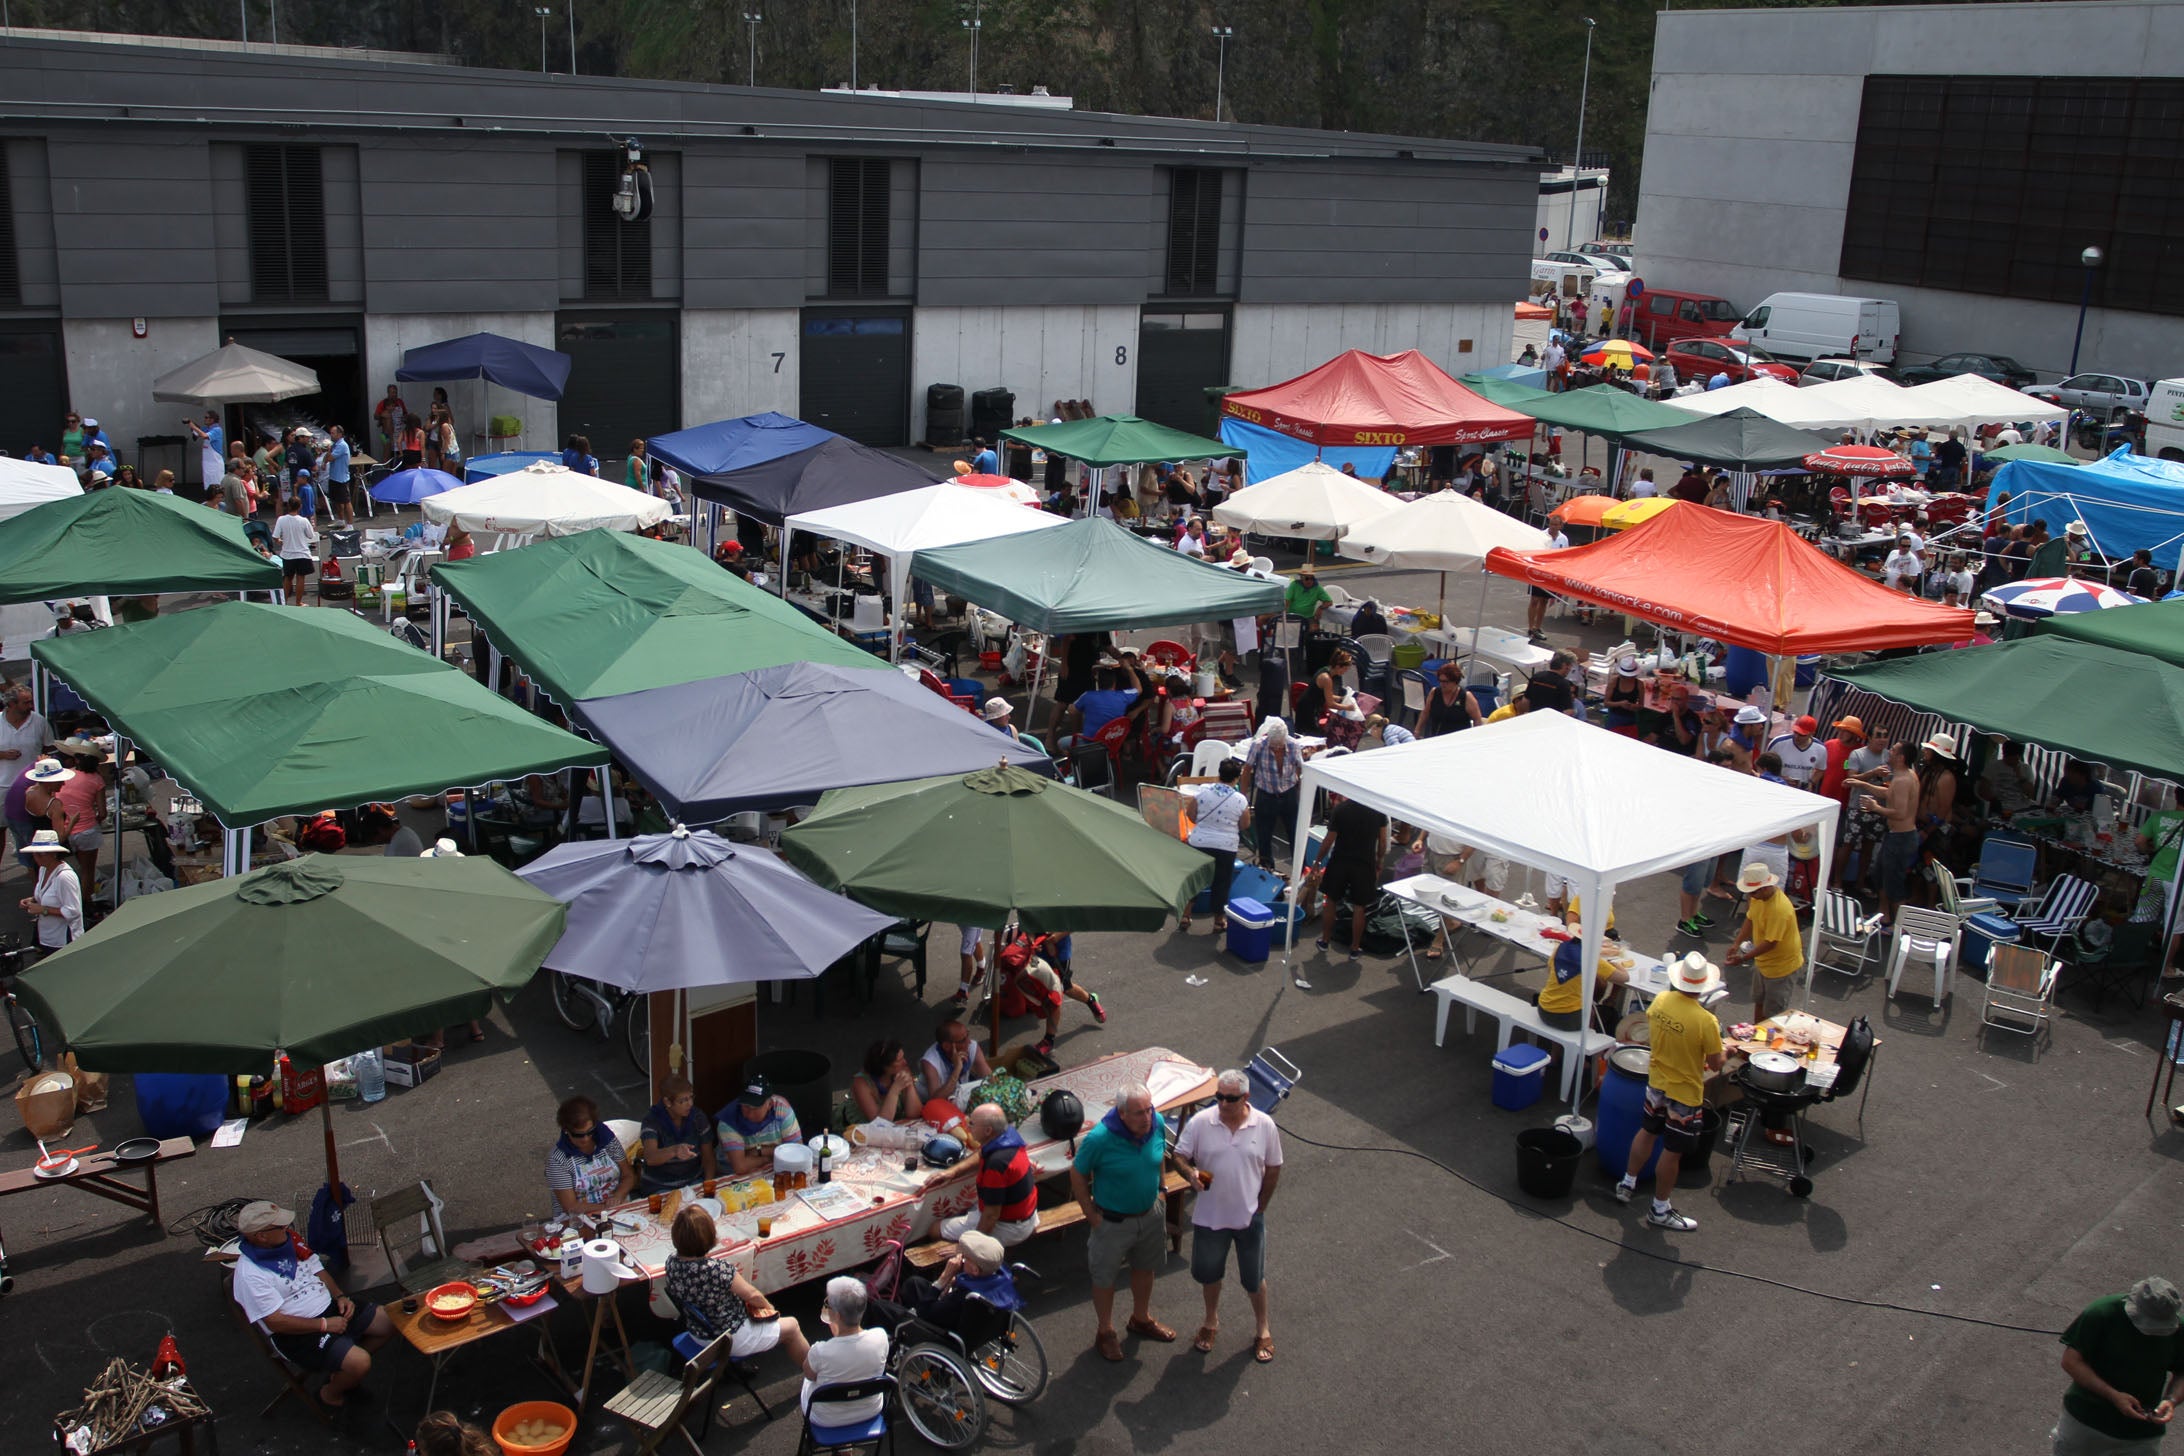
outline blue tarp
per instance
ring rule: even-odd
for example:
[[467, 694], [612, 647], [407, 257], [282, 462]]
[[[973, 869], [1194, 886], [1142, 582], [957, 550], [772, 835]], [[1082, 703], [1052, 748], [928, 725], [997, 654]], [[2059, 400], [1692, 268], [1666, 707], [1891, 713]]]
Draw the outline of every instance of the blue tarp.
[[1990, 492], [1990, 509], [2003, 491], [2012, 495], [2006, 514], [2012, 525], [2042, 520], [2058, 538], [2072, 521], [2084, 521], [2096, 547], [2110, 559], [2124, 559], [2140, 548], [2150, 552], [2156, 566], [2176, 571], [2184, 544], [2184, 464], [2134, 455], [2127, 448], [2080, 467], [2025, 460], [2007, 462], [1995, 475]]
[[473, 483], [525, 468], [538, 461], [560, 463], [561, 455], [557, 452], [534, 452], [513, 451], [466, 458], [464, 464], [464, 483]]
[[1228, 416], [1219, 421], [1218, 438], [1248, 454], [1245, 463], [1247, 484], [1255, 484], [1298, 468], [1316, 459], [1338, 469], [1345, 463], [1353, 465], [1360, 476], [1378, 479], [1388, 474], [1397, 451], [1390, 447], [1320, 446]]
[[838, 437], [829, 431], [773, 411], [694, 427], [650, 438], [647, 442], [648, 455], [681, 472], [693, 482], [741, 470], [821, 445]]
[[1547, 371], [1537, 367], [1513, 363], [1477, 371], [1482, 377], [1502, 380], [1533, 388], [1546, 389]]
[[479, 378], [531, 397], [558, 401], [562, 396], [573, 362], [566, 354], [490, 333], [480, 333], [407, 350], [395, 377], [400, 381], [446, 381]]

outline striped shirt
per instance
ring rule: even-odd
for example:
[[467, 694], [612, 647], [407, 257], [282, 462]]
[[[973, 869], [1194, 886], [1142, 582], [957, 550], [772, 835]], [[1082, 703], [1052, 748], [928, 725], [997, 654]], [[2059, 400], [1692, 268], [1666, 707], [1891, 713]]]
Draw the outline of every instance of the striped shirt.
[[1302, 756], [1293, 739], [1285, 737], [1278, 742], [1271, 736], [1255, 740], [1246, 757], [1246, 764], [1252, 773], [1255, 787], [1272, 792], [1285, 792], [1297, 786], [1301, 778]]

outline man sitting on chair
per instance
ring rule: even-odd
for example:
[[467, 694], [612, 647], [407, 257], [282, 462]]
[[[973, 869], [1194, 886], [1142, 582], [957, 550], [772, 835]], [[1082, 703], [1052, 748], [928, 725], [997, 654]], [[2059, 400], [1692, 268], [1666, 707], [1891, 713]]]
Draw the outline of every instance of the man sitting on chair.
[[247, 1318], [265, 1332], [282, 1357], [300, 1370], [325, 1372], [327, 1378], [314, 1398], [327, 1409], [339, 1410], [349, 1403], [350, 1394], [371, 1368], [372, 1356], [394, 1333], [389, 1316], [375, 1305], [346, 1298], [320, 1260], [294, 1236], [294, 1211], [263, 1200], [244, 1205], [237, 1217], [240, 1256], [233, 1271], [233, 1296]]

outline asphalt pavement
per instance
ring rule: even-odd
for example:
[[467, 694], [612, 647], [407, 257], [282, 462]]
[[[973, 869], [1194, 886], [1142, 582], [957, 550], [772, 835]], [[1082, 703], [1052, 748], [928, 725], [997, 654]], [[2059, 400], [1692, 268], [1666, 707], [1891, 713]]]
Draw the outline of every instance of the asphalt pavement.
[[[1131, 1339], [1119, 1366], [1095, 1355], [1081, 1230], [1046, 1236], [1019, 1251], [1041, 1273], [1026, 1292], [1055, 1374], [1040, 1402], [994, 1416], [984, 1448], [1052, 1453], [1373, 1449], [1916, 1451], [1942, 1456], [2042, 1448], [2064, 1385], [2055, 1335], [2083, 1303], [2154, 1271], [2180, 1278], [2184, 1135], [2141, 1120], [2161, 1026], [2154, 1012], [2066, 999], [2049, 1043], [1979, 1029], [1979, 983], [1960, 977], [1946, 1006], [1823, 974], [1812, 1007], [1836, 1021], [1867, 1014], [1881, 1037], [1862, 1128], [1852, 1104], [1823, 1106], [1807, 1123], [1818, 1157], [1813, 1195], [1800, 1201], [1773, 1180], [1724, 1185], [1725, 1158], [1678, 1200], [1700, 1227], [1674, 1236], [1647, 1228], [1588, 1159], [1571, 1198], [1541, 1203], [1518, 1192], [1513, 1138], [1558, 1111], [1491, 1106], [1489, 1028], [1432, 1046], [1432, 1006], [1401, 957], [1327, 958], [1304, 943], [1295, 963], [1311, 984], [1225, 956], [1202, 920], [1192, 934], [1078, 936], [1076, 970], [1112, 1011], [1103, 1029], [1071, 1005], [1057, 1054], [1066, 1064], [1157, 1043], [1219, 1068], [1276, 1043], [1305, 1073], [1280, 1115], [1289, 1162], [1269, 1219], [1274, 1363], [1252, 1363], [1248, 1309], [1232, 1285], [1214, 1354], [1190, 1350], [1200, 1302], [1182, 1257], [1160, 1275], [1154, 1310], [1184, 1336], [1171, 1346]], [[31, 1451], [111, 1355], [145, 1363], [170, 1330], [220, 1418], [223, 1449], [283, 1453], [401, 1450], [392, 1430], [424, 1410], [427, 1364], [397, 1343], [366, 1382], [379, 1401], [326, 1432], [291, 1400], [260, 1418], [280, 1384], [237, 1327], [187, 1225], [190, 1211], [239, 1197], [295, 1198], [323, 1179], [316, 1114], [254, 1125], [242, 1144], [169, 1166], [160, 1185], [170, 1229], [72, 1189], [37, 1190], [0, 1201], [0, 1228], [16, 1288], [0, 1304], [0, 1450]], [[644, 1091], [620, 1050], [567, 1032], [536, 985], [492, 1017], [485, 1044], [451, 1046], [439, 1078], [373, 1106], [342, 1104], [333, 1115], [345, 1178], [361, 1191], [431, 1176], [457, 1239], [503, 1229], [547, 1210], [542, 1168], [557, 1100], [581, 1090], [612, 1115], [640, 1116]], [[873, 1008], [761, 1000], [760, 1045], [823, 1051], [845, 1080], [866, 1042], [883, 1033], [921, 1043], [957, 978], [940, 950], [923, 1004], [890, 972]], [[509, 1402], [553, 1396], [519, 1334], [467, 1349], [442, 1372], [436, 1402], [484, 1423]], [[738, 1391], [705, 1450], [790, 1453], [797, 1441], [792, 1372], [778, 1357], [760, 1362], [772, 1423]], [[1616, 909], [1630, 944], [1670, 947], [1676, 887], [1666, 875], [1628, 886]], [[138, 1128], [128, 1079], [116, 1077], [109, 1110], [79, 1121], [73, 1141], [112, 1143]], [[1434, 578], [1348, 569], [1332, 574], [1352, 591], [1430, 602]], [[628, 1430], [595, 1413], [573, 1451], [634, 1451]], [[1539, 970], [1505, 950], [1484, 964], [1516, 990], [1538, 986]], [[1620, 634], [1554, 622], [1553, 639], [1598, 651]], [[1521, 623], [1521, 589], [1495, 581], [1489, 620]], [[0, 1166], [23, 1166], [34, 1154], [19, 1126], [0, 1139]], [[655, 1345], [671, 1333], [626, 1299], [633, 1335]], [[815, 1327], [816, 1290], [784, 1293], [780, 1307]], [[563, 1357], [580, 1353], [582, 1329], [568, 1313], [553, 1316]], [[11, 917], [24, 877], [0, 871], [0, 904]], [[1748, 970], [1729, 978], [1740, 1005]]]

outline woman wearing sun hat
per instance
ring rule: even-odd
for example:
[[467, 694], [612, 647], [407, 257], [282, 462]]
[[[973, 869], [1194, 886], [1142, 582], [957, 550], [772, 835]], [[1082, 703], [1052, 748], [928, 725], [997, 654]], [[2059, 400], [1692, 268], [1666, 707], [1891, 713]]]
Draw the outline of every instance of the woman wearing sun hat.
[[36, 919], [38, 944], [42, 956], [64, 947], [84, 932], [82, 885], [69, 861], [69, 850], [52, 828], [39, 829], [25, 850], [35, 865], [35, 879], [32, 894], [19, 901], [22, 910]]
[[[35, 825], [51, 826], [57, 792], [64, 784], [76, 777], [75, 771], [69, 768], [57, 757], [49, 755], [37, 760], [33, 767], [22, 775], [20, 786], [23, 792], [20, 808], [26, 822]], [[35, 867], [27, 852], [29, 836], [24, 836], [18, 846], [18, 857], [27, 869]]]

